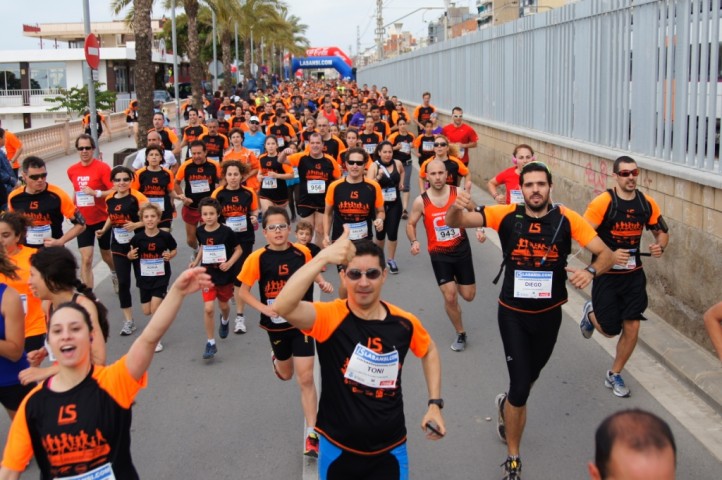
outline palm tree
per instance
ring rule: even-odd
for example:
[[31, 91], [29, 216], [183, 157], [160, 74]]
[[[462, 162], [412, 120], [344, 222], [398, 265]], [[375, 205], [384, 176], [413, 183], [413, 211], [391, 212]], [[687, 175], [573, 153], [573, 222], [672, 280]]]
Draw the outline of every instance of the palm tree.
[[[131, 19], [130, 23], [135, 37], [135, 53], [136, 57], [135, 68], [135, 82], [136, 94], [139, 104], [139, 131], [144, 132], [152, 127], [153, 107], [153, 95], [155, 71], [152, 62], [152, 46], [153, 36], [151, 24], [151, 15], [153, 0], [132, 0], [132, 7], [126, 20]], [[131, 0], [114, 0], [111, 6], [113, 12], [118, 15], [123, 9], [131, 4]], [[146, 136], [142, 134], [138, 137], [139, 147], [145, 147]]]
[[202, 94], [202, 83], [205, 70], [200, 58], [200, 44], [198, 32], [198, 20], [199, 4], [198, 0], [183, 0], [184, 8], [188, 22], [188, 55], [190, 62], [190, 70], [192, 94], [192, 104], [199, 109], [203, 109]]
[[278, 14], [283, 24], [283, 28], [275, 31], [275, 35], [269, 39], [272, 45], [278, 48], [278, 61], [279, 69], [282, 78], [283, 68], [283, 59], [285, 52], [295, 55], [303, 55], [310, 44], [305, 35], [307, 29], [307, 25], [300, 23], [300, 18], [295, 15], [289, 15], [288, 7], [284, 5], [279, 11]]
[[239, 0], [207, 0], [208, 5], [216, 14], [218, 34], [221, 46], [221, 61], [224, 67], [223, 76], [223, 90], [230, 92], [232, 85], [231, 67], [232, 59], [231, 44], [234, 36], [235, 28], [243, 14]]

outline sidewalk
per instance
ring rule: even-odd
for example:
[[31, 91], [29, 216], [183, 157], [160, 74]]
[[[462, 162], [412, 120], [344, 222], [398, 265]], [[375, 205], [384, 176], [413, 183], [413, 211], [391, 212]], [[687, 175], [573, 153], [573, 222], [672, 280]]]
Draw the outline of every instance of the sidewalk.
[[[639, 345], [644, 348], [658, 361], [668, 369], [682, 382], [716, 411], [722, 415], [722, 365], [717, 358], [668, 324], [655, 312], [646, 309], [645, 315], [648, 319], [640, 329]], [[569, 308], [564, 308], [576, 323], [581, 312], [581, 307], [591, 296], [591, 286], [582, 291], [569, 287]], [[494, 201], [488, 193], [474, 185], [471, 198], [478, 204], [493, 205]], [[486, 228], [487, 239], [500, 248], [500, 243], [496, 232]], [[582, 269], [587, 263], [570, 256], [569, 266]], [[701, 317], [699, 320], [700, 328], [704, 328]], [[633, 364], [635, 360], [633, 355], [629, 363]], [[580, 307], [574, 310], [574, 304]], [[616, 344], [616, 338], [611, 340]]]

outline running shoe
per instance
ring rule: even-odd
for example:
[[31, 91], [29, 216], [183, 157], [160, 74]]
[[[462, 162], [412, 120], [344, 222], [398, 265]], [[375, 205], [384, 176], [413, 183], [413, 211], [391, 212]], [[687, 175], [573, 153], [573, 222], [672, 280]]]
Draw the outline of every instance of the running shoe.
[[405, 220], [408, 219], [408, 214], [407, 210], [404, 209], [402, 213], [402, 217], [401, 218]]
[[120, 333], [121, 336], [128, 336], [132, 334], [136, 329], [136, 326], [133, 320], [126, 320], [124, 323]]
[[497, 433], [500, 439], [504, 443], [506, 443], [505, 421], [504, 418], [504, 404], [507, 398], [507, 393], [501, 393], [497, 395], [495, 401], [498, 415], [497, 420]]
[[522, 464], [520, 458], [517, 456], [508, 456], [504, 463], [501, 464], [503, 476], [501, 480], [521, 480], [521, 476]]
[[216, 345], [209, 342], [207, 342], [202, 358], [205, 359], [211, 359], [214, 357], [218, 350]]
[[111, 271], [111, 279], [114, 291], [117, 295], [119, 292], [119, 282], [116, 271]]
[[157, 346], [156, 344], [155, 353], [163, 352], [162, 351], [164, 350], [164, 347], [161, 342], [158, 342]]
[[234, 334], [244, 334], [248, 331], [247, 330], [245, 323], [245, 319], [243, 315], [241, 315], [236, 317], [235, 322], [234, 330]]
[[451, 349], [456, 352], [461, 352], [465, 350], [466, 344], [467, 343], [466, 338], [466, 334], [464, 331], [463, 333], [459, 333], [458, 332], [456, 341], [450, 346]]
[[625, 398], [630, 396], [630, 391], [628, 387], [627, 388], [623, 379], [619, 373], [614, 373], [610, 370], [606, 372], [605, 381], [605, 387], [612, 389], [615, 396]]
[[276, 367], [276, 359], [275, 354], [272, 349], [271, 351], [272, 365], [274, 373], [280, 380], [285, 381], [285, 380], [279, 373]]
[[398, 274], [399, 272], [399, 270], [397, 264], [394, 259], [389, 259], [387, 262], [389, 269], [392, 274]]
[[307, 437], [305, 443], [305, 448], [304, 455], [309, 457], [318, 458], [319, 448], [319, 439], [317, 433], [310, 433]]
[[229, 321], [224, 324], [222, 314], [219, 315], [220, 320], [219, 333], [220, 338], [223, 339], [227, 338], [229, 331], [230, 322]]
[[593, 335], [595, 328], [588, 315], [593, 312], [592, 302], [590, 300], [585, 303], [583, 308], [582, 317], [580, 321], [580, 327], [581, 333], [585, 339], [589, 339]]

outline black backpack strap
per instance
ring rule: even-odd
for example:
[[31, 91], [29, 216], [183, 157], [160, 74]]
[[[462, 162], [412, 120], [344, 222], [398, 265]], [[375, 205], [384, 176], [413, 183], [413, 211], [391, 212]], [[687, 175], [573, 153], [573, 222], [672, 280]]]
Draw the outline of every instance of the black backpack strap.
[[497, 284], [504, 270], [506, 262], [509, 258], [513, 250], [514, 246], [518, 241], [522, 234], [523, 225], [522, 223], [525, 206], [524, 204], [518, 204], [515, 211], [515, 217], [520, 215], [523, 217], [515, 222], [514, 227], [513, 236], [507, 244], [510, 248], [503, 248], [503, 256], [498, 273], [494, 279], [493, 284]]

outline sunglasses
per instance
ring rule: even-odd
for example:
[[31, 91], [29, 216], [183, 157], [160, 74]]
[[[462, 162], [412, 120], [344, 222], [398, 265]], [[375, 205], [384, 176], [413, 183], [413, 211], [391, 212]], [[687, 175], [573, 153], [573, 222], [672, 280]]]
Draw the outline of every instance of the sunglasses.
[[114, 177], [113, 182], [119, 183], [117, 182], [130, 182], [131, 180], [131, 178], [129, 177], [124, 177], [120, 178], [115, 178]]
[[40, 173], [42, 174], [38, 174], [28, 175], [28, 178], [35, 181], [43, 179], [46, 179], [48, 174], [46, 173]]
[[259, 125], [260, 122], [256, 121], [251, 121], [248, 123], [255, 125]]
[[364, 165], [364, 161], [361, 161], [347, 160], [346, 163], [348, 165], [362, 166]]
[[276, 224], [268, 225], [264, 228], [268, 231], [274, 231], [279, 232], [288, 229], [288, 224], [284, 223], [278, 223], [280, 224]]
[[452, 117], [458, 119], [463, 118], [463, 115], [459, 114], [455, 114], [453, 115], [452, 116]]
[[363, 276], [365, 275], [367, 279], [372, 280], [378, 279], [382, 274], [382, 270], [378, 268], [368, 268], [365, 272], [358, 269], [345, 269], [346, 277], [353, 281], [357, 281]]
[[80, 146], [76, 148], [78, 149], [76, 150], [81, 151], [86, 151], [93, 150], [93, 147], [91, 146]]
[[432, 145], [435, 147], [446, 147], [449, 145], [446, 143], [441, 143], [437, 142]]
[[620, 177], [626, 178], [630, 176], [636, 177], [640, 174], [639, 169], [635, 169], [631, 170], [621, 170], [615, 173]]

